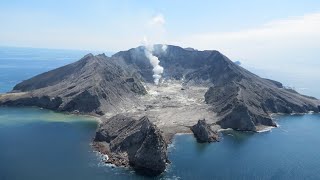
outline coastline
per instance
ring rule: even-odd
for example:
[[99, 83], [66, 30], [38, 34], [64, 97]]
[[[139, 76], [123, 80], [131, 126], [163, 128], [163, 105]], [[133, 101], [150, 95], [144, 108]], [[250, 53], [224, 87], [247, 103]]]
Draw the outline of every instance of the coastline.
[[[92, 146], [93, 150], [101, 154], [102, 155], [107, 155], [105, 156], [109, 157], [102, 161], [107, 164], [111, 164], [117, 167], [123, 167], [130, 168], [130, 165], [126, 162], [116, 157], [114, 157], [112, 153], [110, 153], [104, 145], [100, 143], [95, 143], [93, 140], [90, 145]], [[170, 129], [170, 133], [165, 133], [163, 134], [166, 138], [168, 144], [168, 148], [173, 146], [175, 136], [184, 135], [193, 135], [192, 131], [187, 127], [186, 126], [183, 130], [174, 126], [172, 127], [166, 127]], [[85, 113], [71, 112], [64, 112], [52, 110], [48, 110], [57, 113], [65, 114], [68, 115], [72, 115], [88, 117], [92, 118], [94, 121], [98, 123], [98, 125], [102, 123], [104, 119], [104, 116], [89, 114]], [[316, 114], [320, 114], [318, 113], [312, 113], [308, 112], [310, 113], [288, 114], [280, 113], [276, 113], [270, 114], [273, 120], [278, 116], [292, 116], [297, 115]], [[262, 128], [257, 131], [254, 132], [259, 133], [267, 132], [271, 131], [274, 127], [263, 126]], [[236, 130], [228, 129], [224, 129], [220, 128], [216, 131], [221, 132], [230, 130], [234, 131]], [[32, 108], [43, 109], [45, 108], [34, 107]], [[279, 127], [278, 123], [276, 127]], [[9, 107], [7, 106], [1, 106], [4, 107]], [[27, 106], [22, 106], [25, 107]]]
[[[39, 110], [43, 110], [62, 115], [71, 116], [85, 117], [87, 118], [86, 121], [96, 122], [99, 125], [102, 121], [100, 116], [90, 114], [78, 113], [69, 112], [65, 112], [54, 110], [43, 108], [35, 106], [10, 106], [0, 105], [0, 108], [11, 108], [15, 109], [20, 108], [30, 109]], [[67, 121], [67, 118], [66, 121], [62, 121], [65, 122], [69, 122], [71, 121]], [[49, 121], [51, 122], [50, 119]], [[61, 121], [60, 119], [59, 121]]]
[[[57, 113], [59, 113], [67, 115], [72, 115], [79, 116], [88, 117], [92, 119], [99, 124], [100, 124], [107, 119], [104, 115], [100, 115], [89, 113], [70, 112], [64, 111], [60, 111], [43, 108], [35, 106], [16, 106], [18, 107], [7, 106], [1, 105], [0, 108], [2, 107], [15, 108], [28, 108], [43, 109], [51, 111]], [[164, 136], [167, 141], [168, 144], [171, 144], [174, 137], [174, 136], [179, 135], [184, 135], [186, 134], [191, 135], [193, 134], [189, 127], [184, 126], [180, 126], [184, 128], [183, 130], [177, 126], [173, 126], [171, 127], [160, 127], [160, 129]], [[292, 116], [299, 115], [316, 114], [320, 114], [315, 112], [309, 111], [311, 112], [305, 113], [292, 113], [288, 114], [284, 113], [271, 113], [270, 116], [273, 120], [277, 120], [277, 117], [282, 116]], [[257, 126], [259, 127], [257, 131], [248, 131], [250, 132], [254, 132], [258, 133], [270, 131], [271, 129], [279, 127], [279, 126], [276, 122], [276, 127], [270, 126]], [[228, 131], [230, 130], [237, 131], [230, 128], [224, 129], [220, 127], [214, 129], [219, 132]], [[165, 132], [163, 131], [165, 129], [170, 132]], [[0, 96], [7, 93], [5, 93], [1, 94], [0, 92]]]

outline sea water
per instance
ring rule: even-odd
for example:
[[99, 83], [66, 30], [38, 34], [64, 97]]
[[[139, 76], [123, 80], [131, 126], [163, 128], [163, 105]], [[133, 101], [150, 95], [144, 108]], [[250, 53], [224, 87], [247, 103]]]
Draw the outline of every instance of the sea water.
[[[176, 135], [169, 149], [169, 158], [171, 162], [164, 174], [153, 179], [291, 179], [320, 179], [320, 137], [320, 115], [316, 114], [281, 116], [275, 117], [279, 127], [263, 133], [245, 133], [230, 131], [223, 131], [221, 142], [209, 144], [198, 144], [192, 135]], [[103, 157], [91, 149], [90, 142], [94, 136], [97, 125], [97, 120], [91, 117], [73, 115], [55, 112], [38, 108], [22, 108], [0, 107], [0, 180], [37, 180], [90, 179], [95, 180], [116, 179], [151, 179], [135, 174], [132, 169], [118, 168], [107, 165], [102, 162]], [[79, 51], [53, 50], [18, 48], [0, 48], [0, 92], [9, 92], [16, 83], [40, 73], [72, 62], [82, 57], [87, 52]]]

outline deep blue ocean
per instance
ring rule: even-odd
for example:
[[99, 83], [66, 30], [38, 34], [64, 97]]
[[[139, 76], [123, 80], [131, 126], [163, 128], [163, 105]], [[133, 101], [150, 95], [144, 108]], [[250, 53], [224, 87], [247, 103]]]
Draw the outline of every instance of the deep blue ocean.
[[[153, 179], [274, 179], [320, 179], [320, 114], [308, 114], [306, 115], [281, 116], [275, 117], [280, 127], [267, 132], [259, 133], [243, 133], [231, 131], [223, 132], [221, 142], [209, 144], [198, 144], [192, 135], [177, 135], [169, 149], [169, 158], [171, 162], [166, 172], [162, 175]], [[102, 157], [91, 149], [90, 144], [97, 126], [97, 121], [90, 117], [71, 115], [35, 108], [16, 108], [0, 107], [0, 180], [66, 180], [75, 179], [79, 180], [134, 179], [151, 179], [135, 174], [132, 170], [123, 168], [116, 168], [108, 166], [101, 162]], [[16, 83], [40, 73], [78, 60], [88, 52], [84, 51], [56, 50], [21, 48], [11, 48], [1, 47], [0, 52], [0, 93], [10, 91]], [[313, 94], [307, 94], [319, 97], [320, 87], [318, 90], [312, 89]], [[315, 80], [310, 79], [310, 85], [315, 82]], [[290, 83], [295, 84], [294, 78]], [[308, 82], [304, 82], [307, 87]]]

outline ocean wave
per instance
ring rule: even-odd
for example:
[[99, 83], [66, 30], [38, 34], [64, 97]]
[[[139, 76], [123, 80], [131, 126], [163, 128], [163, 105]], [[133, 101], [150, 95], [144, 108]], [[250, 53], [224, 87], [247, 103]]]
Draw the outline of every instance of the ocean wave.
[[175, 145], [176, 144], [172, 143], [168, 145], [168, 149], [170, 150], [171, 149], [175, 149]]
[[97, 158], [99, 162], [97, 165], [99, 167], [109, 167], [114, 168], [118, 166], [115, 165], [110, 163], [106, 163], [106, 162], [109, 158], [108, 155], [103, 154], [97, 151], [94, 151], [96, 156], [97, 156]]
[[261, 130], [257, 131], [259, 133], [267, 132], [271, 132], [273, 128], [276, 128], [274, 127], [266, 127]]

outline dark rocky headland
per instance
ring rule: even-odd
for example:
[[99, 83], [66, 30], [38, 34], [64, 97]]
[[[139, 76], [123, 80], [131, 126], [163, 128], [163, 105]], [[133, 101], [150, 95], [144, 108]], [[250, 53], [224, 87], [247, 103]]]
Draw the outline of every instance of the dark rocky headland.
[[189, 48], [185, 49], [177, 46], [168, 45], [165, 51], [161, 50], [163, 45], [155, 45], [153, 54], [159, 58], [160, 64], [164, 69], [163, 77], [159, 86], [153, 84], [153, 68], [144, 53], [144, 47], [139, 47], [117, 53], [111, 57], [89, 54], [76, 62], [41, 74], [17, 84], [11, 92], [0, 95], [0, 106], [34, 106], [64, 112], [93, 115], [101, 118], [102, 122], [97, 130], [93, 145], [97, 150], [109, 156], [108, 162], [122, 166], [130, 166], [139, 172], [156, 175], [164, 171], [167, 163], [167, 145], [175, 133], [194, 133], [200, 143], [218, 141], [217, 130], [229, 128], [240, 131], [258, 131], [271, 126], [277, 126], [270, 114], [279, 113], [289, 114], [294, 113], [307, 113], [311, 111], [316, 113], [320, 112], [320, 103], [318, 99], [300, 94], [294, 90], [285, 88], [280, 82], [259, 77], [234, 63], [221, 53], [213, 50], [200, 51]]
[[201, 120], [199, 120], [198, 123], [191, 127], [191, 129], [194, 135], [199, 143], [207, 143], [220, 141], [219, 140], [218, 132], [211, 129], [211, 125], [206, 123], [205, 119]]
[[120, 166], [132, 166], [137, 171], [149, 175], [157, 175], [162, 173], [165, 169], [168, 161], [167, 154], [167, 144], [159, 129], [145, 116], [138, 120], [121, 115], [117, 115], [100, 124], [94, 140], [94, 147], [102, 153], [108, 155], [107, 163], [111, 163]]

